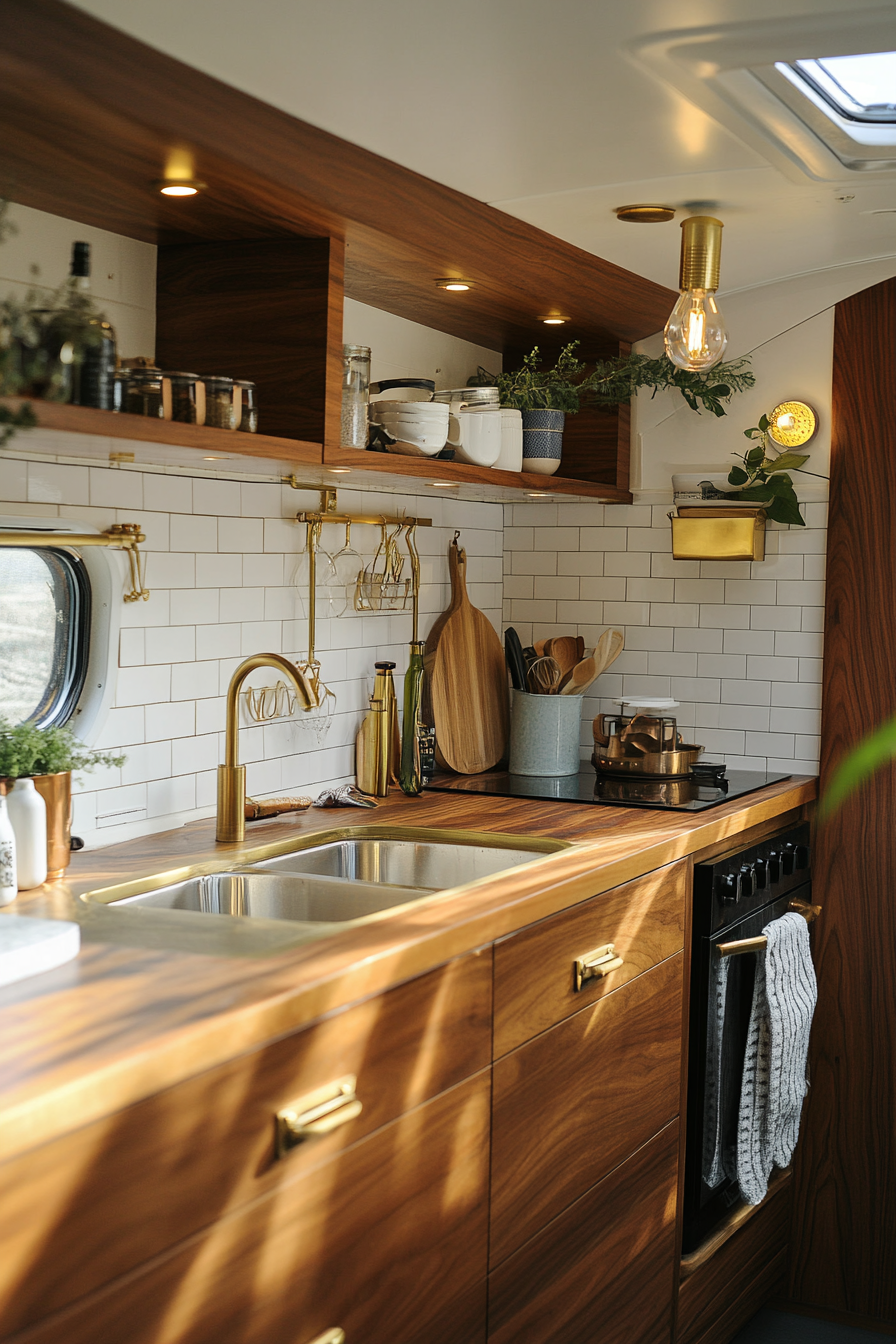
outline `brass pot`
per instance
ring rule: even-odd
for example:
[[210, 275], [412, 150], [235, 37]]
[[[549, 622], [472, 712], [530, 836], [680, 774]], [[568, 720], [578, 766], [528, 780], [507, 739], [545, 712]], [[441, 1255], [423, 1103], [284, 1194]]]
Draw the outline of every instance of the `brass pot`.
[[32, 776], [36, 790], [45, 801], [47, 813], [47, 881], [57, 880], [62, 876], [70, 861], [71, 818], [72, 812], [71, 783], [71, 771], [66, 771], [53, 774]]

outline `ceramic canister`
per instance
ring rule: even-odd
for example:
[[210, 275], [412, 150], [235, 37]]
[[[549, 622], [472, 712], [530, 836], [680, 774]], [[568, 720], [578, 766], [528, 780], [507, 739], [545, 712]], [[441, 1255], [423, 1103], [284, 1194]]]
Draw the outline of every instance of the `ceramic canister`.
[[523, 471], [546, 475], [554, 475], [560, 464], [562, 449], [562, 437], [565, 415], [562, 411], [539, 409], [524, 412], [522, 417], [523, 427]]
[[9, 818], [6, 796], [0, 792], [0, 906], [9, 904], [15, 900], [17, 895], [15, 835]]
[[521, 411], [511, 408], [501, 408], [501, 448], [499, 457], [494, 466], [499, 469], [516, 472], [520, 472], [522, 468], [523, 447], [522, 420]]
[[511, 774], [546, 776], [559, 776], [577, 774], [580, 768], [579, 743], [582, 708], [582, 696], [572, 696], [535, 694], [513, 689], [511, 695], [509, 770]]

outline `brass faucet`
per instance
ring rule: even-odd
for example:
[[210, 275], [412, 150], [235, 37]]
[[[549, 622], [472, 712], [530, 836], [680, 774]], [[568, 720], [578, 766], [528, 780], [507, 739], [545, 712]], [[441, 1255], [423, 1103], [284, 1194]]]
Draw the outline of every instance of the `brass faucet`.
[[304, 677], [298, 668], [282, 655], [271, 653], [259, 653], [244, 660], [235, 670], [227, 692], [226, 715], [225, 763], [218, 766], [216, 842], [242, 842], [245, 834], [246, 769], [238, 764], [239, 696], [245, 677], [260, 667], [271, 667], [286, 677], [294, 686], [301, 706], [306, 709], [313, 707], [314, 701]]

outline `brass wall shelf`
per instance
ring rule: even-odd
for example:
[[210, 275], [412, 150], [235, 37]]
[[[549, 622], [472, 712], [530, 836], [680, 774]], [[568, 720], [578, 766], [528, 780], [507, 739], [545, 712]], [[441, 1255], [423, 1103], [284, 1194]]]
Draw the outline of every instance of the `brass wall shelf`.
[[127, 551], [128, 556], [132, 589], [124, 594], [124, 601], [128, 603], [148, 599], [151, 593], [145, 586], [145, 557], [140, 555], [139, 544], [145, 542], [146, 538], [139, 523], [122, 523], [113, 525], [104, 532], [85, 534], [36, 530], [28, 531], [14, 529], [0, 531], [0, 546], [38, 548], [43, 547], [79, 549], [85, 547], [100, 546]]

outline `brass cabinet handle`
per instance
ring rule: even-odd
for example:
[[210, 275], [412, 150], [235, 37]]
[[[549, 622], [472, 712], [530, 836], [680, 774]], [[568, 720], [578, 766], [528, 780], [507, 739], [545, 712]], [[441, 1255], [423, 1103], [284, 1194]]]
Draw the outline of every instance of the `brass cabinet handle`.
[[340, 1328], [336, 1327], [327, 1330], [313, 1340], [308, 1344], [344, 1344], [345, 1338], [345, 1332]]
[[[362, 1110], [362, 1104], [355, 1094], [356, 1075], [347, 1075], [302, 1097], [276, 1113], [276, 1156], [281, 1159], [293, 1148], [309, 1138], [325, 1135], [359, 1115]], [[320, 1336], [321, 1344], [330, 1344], [330, 1335]], [[337, 1336], [333, 1334], [333, 1344], [337, 1344]]]
[[621, 968], [624, 964], [624, 959], [616, 953], [615, 945], [611, 943], [597, 948], [574, 961], [574, 990], [579, 993], [590, 981], [601, 979]]

